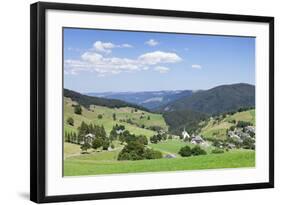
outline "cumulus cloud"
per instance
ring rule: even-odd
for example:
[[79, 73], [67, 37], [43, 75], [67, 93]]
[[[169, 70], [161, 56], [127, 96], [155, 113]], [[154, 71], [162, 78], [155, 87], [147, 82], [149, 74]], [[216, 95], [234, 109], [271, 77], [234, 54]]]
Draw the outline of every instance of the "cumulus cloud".
[[148, 65], [152, 65], [160, 63], [174, 63], [178, 62], [182, 60], [176, 53], [165, 52], [159, 51], [153, 51], [155, 52], [151, 52], [143, 54], [138, 58], [140, 62], [144, 63]]
[[97, 72], [99, 76], [104, 76], [107, 74], [117, 74], [123, 72], [130, 72], [150, 69], [150, 66], [155, 66], [157, 67], [153, 68], [161, 73], [169, 72], [169, 68], [161, 66], [157, 66], [157, 65], [161, 64], [174, 63], [180, 62], [182, 60], [177, 54], [173, 53], [158, 51], [146, 53], [141, 55], [135, 59], [125, 58], [111, 57], [107, 57], [98, 52], [89, 51], [82, 54], [80, 60], [66, 60], [64, 64], [66, 73], [69, 74], [76, 74], [81, 71], [88, 71], [92, 72], [93, 71]]
[[146, 40], [145, 44], [153, 47], [154, 46], [156, 46], [160, 43], [156, 41], [157, 40], [151, 39], [147, 41]]
[[194, 64], [190, 67], [197, 69], [201, 69], [202, 67], [202, 66], [198, 64]]
[[124, 44], [119, 45], [111, 43], [112, 42], [108, 42], [96, 41], [93, 45], [93, 49], [97, 52], [108, 54], [111, 53], [113, 48], [130, 48], [133, 46], [131, 45], [126, 43]]
[[158, 72], [163, 74], [169, 72], [170, 69], [167, 67], [162, 66], [158, 66], [154, 68], [155, 71], [159, 71]]

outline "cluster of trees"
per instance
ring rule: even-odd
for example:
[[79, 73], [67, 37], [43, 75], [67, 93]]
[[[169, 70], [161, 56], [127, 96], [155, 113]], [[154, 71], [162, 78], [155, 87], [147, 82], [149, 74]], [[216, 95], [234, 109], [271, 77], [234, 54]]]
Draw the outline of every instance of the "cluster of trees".
[[161, 133], [158, 132], [157, 134], [150, 137], [150, 142], [156, 144], [159, 142], [167, 140], [168, 137], [166, 133], [161, 134]]
[[[93, 125], [91, 124], [93, 123], [88, 124], [83, 121], [82, 121], [81, 125], [78, 128], [78, 138], [80, 141], [81, 146], [81, 150], [86, 151], [90, 148], [96, 149], [101, 148], [104, 150], [106, 150], [108, 149], [110, 145], [110, 141], [106, 134], [106, 132], [103, 126]], [[84, 139], [87, 134], [92, 134], [93, 136], [93, 140], [89, 141]]]
[[183, 147], [179, 150], [178, 154], [179, 154], [183, 157], [188, 157], [192, 156], [205, 155], [207, 154], [206, 151], [199, 146], [197, 145], [192, 148], [189, 148], [191, 147], [187, 145]]
[[77, 134], [75, 133], [77, 132], [65, 132], [64, 135], [65, 142], [67, 142], [75, 144], [79, 144], [79, 139]]
[[132, 134], [127, 130], [125, 130], [119, 137], [120, 142], [121, 142], [123, 145], [125, 141], [126, 144], [130, 144], [132, 142], [137, 142], [141, 144], [146, 145], [148, 144], [148, 141], [146, 137], [147, 136], [141, 135], [135, 136], [137, 135]]
[[236, 126], [242, 128], [244, 128], [248, 126], [250, 126], [254, 125], [250, 122], [242, 121], [238, 121]]
[[149, 126], [148, 129], [150, 129], [150, 130], [159, 132], [163, 129], [162, 128], [161, 126], [153, 125], [151, 126]]
[[136, 136], [136, 135], [130, 133], [126, 130], [123, 134], [124, 140], [126, 144], [119, 154], [117, 159], [120, 160], [136, 160], [151, 159], [155, 159], [162, 158], [162, 153], [159, 151], [151, 149], [146, 146], [148, 143], [147, 138], [143, 135]]
[[190, 110], [174, 110], [176, 111], [164, 112], [163, 115], [165, 121], [169, 126], [169, 132], [176, 135], [180, 136], [183, 129], [185, 127], [187, 132], [190, 133], [196, 133], [199, 129], [203, 127], [203, 125], [199, 123], [209, 118], [208, 117], [208, 115], [198, 112]]
[[[125, 129], [125, 126], [124, 125], [120, 125], [116, 124], [115, 127], [114, 125], [110, 133], [109, 138], [111, 141], [116, 140], [121, 136], [119, 135], [122, 135]], [[119, 132], [121, 133], [118, 133]]]
[[82, 107], [78, 104], [79, 105], [74, 105], [74, 113], [80, 115], [82, 115]]

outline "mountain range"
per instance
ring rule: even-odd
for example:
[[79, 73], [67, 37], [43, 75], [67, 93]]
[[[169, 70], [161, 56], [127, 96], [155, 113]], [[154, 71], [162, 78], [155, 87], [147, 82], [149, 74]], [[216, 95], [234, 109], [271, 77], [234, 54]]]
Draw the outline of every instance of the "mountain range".
[[223, 112], [234, 111], [242, 107], [251, 107], [255, 106], [255, 86], [253, 85], [242, 83], [237, 84], [225, 85], [218, 86], [207, 90], [201, 90], [197, 91], [189, 90], [161, 91], [130, 92], [122, 92], [86, 93], [85, 95], [108, 99], [112, 99], [119, 100], [138, 105], [139, 106], [144, 107], [152, 111], [162, 112], [168, 112], [182, 110], [189, 110], [213, 115], [214, 114], [218, 114]]
[[158, 108], [181, 98], [186, 97], [186, 98], [192, 95], [193, 91], [191, 90], [180, 90], [170, 91], [164, 90], [166, 91], [156, 91], [134, 92], [116, 92], [90, 93], [85, 93], [86, 95], [105, 98], [110, 99], [116, 99], [120, 100], [139, 105], [140, 106], [144, 107], [150, 110], [154, 110]]

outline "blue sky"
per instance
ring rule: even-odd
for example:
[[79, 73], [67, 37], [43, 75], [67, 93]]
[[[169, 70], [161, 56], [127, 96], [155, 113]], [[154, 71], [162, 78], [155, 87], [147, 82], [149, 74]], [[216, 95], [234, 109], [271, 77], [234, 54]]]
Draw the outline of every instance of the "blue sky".
[[181, 90], [188, 89], [194, 90], [203, 89], [208, 89], [223, 84], [244, 83], [255, 84], [255, 38], [245, 37], [216, 36], [212, 35], [180, 34], [118, 31], [87, 29], [76, 29], [64, 28], [64, 87], [70, 89], [80, 92], [105, 92], [110, 91], [114, 92], [127, 91]]

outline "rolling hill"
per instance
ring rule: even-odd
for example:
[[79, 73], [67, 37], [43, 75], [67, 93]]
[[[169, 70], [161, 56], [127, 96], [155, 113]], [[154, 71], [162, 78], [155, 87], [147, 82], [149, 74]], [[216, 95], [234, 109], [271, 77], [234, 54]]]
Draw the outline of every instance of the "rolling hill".
[[[73, 105], [78, 104], [70, 98], [64, 97], [64, 125], [65, 131], [70, 132], [77, 132], [77, 129], [81, 124], [83, 120], [86, 123], [90, 123], [98, 125], [103, 125], [108, 135], [109, 134], [113, 126], [117, 124], [125, 126], [127, 130], [134, 134], [138, 135], [142, 134], [149, 137], [157, 133], [149, 128], [153, 126], [157, 126], [162, 128], [163, 130], [167, 130], [168, 128], [165, 121], [161, 114], [152, 113], [142, 110], [129, 107], [112, 108], [104, 106], [96, 105], [92, 105], [87, 108], [82, 107], [82, 115], [75, 114], [74, 111]], [[74, 126], [69, 125], [67, 122], [68, 117], [72, 117], [74, 120]], [[116, 120], [113, 119], [113, 113], [116, 116]], [[99, 118], [99, 115], [103, 117]]]
[[239, 83], [241, 84], [223, 85], [207, 90], [198, 92], [192, 94], [192, 96], [184, 97], [174, 101], [158, 109], [158, 111], [163, 112], [167, 112], [185, 110], [190, 110], [207, 114], [211, 115], [225, 112], [234, 111], [238, 110], [239, 108], [246, 107], [255, 107], [255, 86], [249, 84]]

